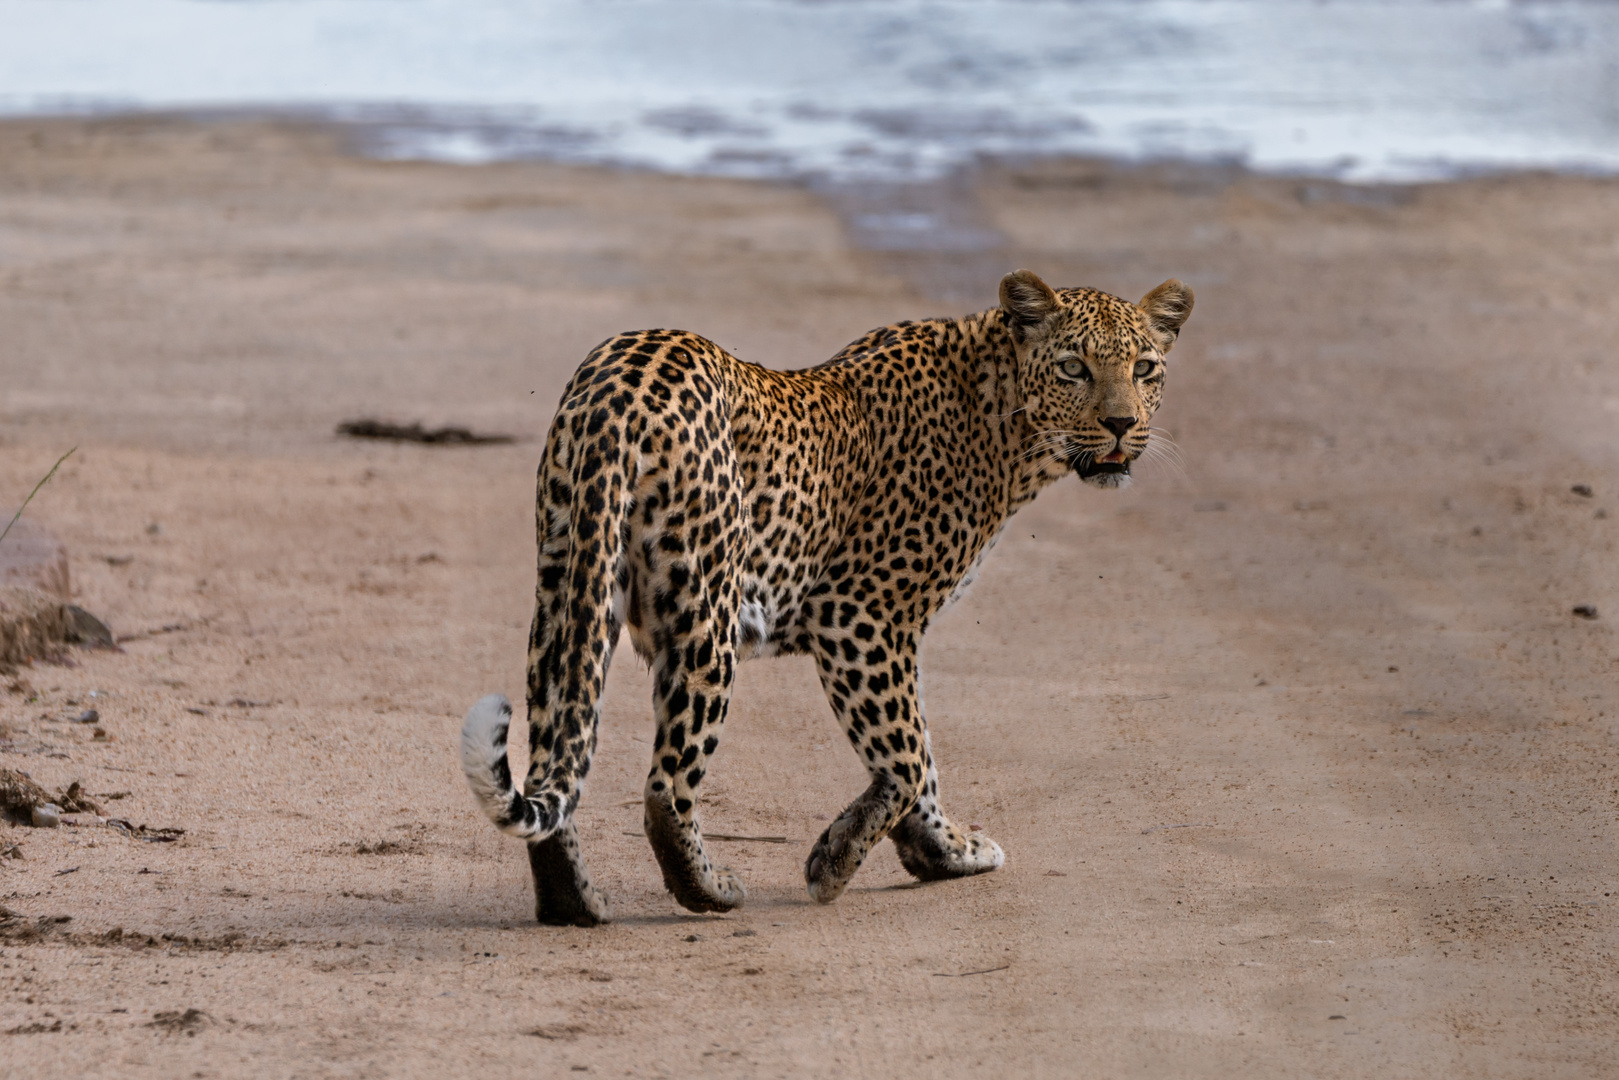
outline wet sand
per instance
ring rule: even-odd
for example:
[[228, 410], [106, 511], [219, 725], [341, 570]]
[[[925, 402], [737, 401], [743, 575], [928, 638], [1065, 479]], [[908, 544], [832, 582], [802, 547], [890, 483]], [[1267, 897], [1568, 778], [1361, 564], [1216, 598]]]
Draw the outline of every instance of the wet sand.
[[[335, 133], [273, 124], [151, 120], [0, 123], [0, 506], [13, 507], [66, 447], [81, 447], [28, 511], [68, 542], [76, 599], [129, 640], [0, 682], [0, 761], [54, 789], [80, 779], [115, 818], [186, 831], [177, 843], [146, 842], [97, 825], [0, 829], [24, 858], [0, 862], [0, 1042], [18, 1076], [437, 1076], [502, 1072], [650, 1076], [1611, 1076], [1619, 1025], [1619, 563], [1619, 365], [1610, 352], [1619, 252], [1619, 182], [1540, 176], [1373, 190], [1215, 172], [1063, 162], [987, 169], [943, 192], [884, 196], [541, 165], [385, 165], [348, 156]], [[788, 839], [713, 845], [748, 880], [749, 904], [727, 917], [687, 915], [668, 898], [640, 829], [639, 790], [650, 748], [649, 677], [629, 658], [615, 666], [580, 833], [617, 920], [595, 931], [536, 927], [524, 851], [477, 815], [454, 758], [461, 714], [483, 692], [519, 692], [533, 582], [532, 472], [559, 389], [590, 345], [620, 328], [679, 325], [772, 367], [808, 366], [875, 324], [990, 306], [999, 275], [1018, 266], [1135, 298], [1170, 275], [1198, 290], [1158, 418], [1183, 448], [1185, 473], [1149, 469], [1124, 493], [1060, 483], [1016, 519], [972, 592], [931, 630], [922, 660], [945, 807], [1002, 842], [1008, 865], [974, 880], [915, 887], [885, 844], [832, 907], [806, 898], [800, 863], [825, 821], [865, 785], [805, 660], [747, 664], [702, 811], [708, 831]], [[453, 448], [344, 441], [334, 425], [360, 415], [512, 433], [515, 445]], [[954, 229], [939, 250], [857, 248], [875, 226], [848, 208], [904, 211], [913, 196]], [[69, 720], [93, 704], [110, 741]]]

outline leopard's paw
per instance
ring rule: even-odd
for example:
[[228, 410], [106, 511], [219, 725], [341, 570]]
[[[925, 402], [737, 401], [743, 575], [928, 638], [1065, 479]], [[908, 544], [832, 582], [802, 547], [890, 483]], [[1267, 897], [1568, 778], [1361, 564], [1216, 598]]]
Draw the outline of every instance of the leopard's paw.
[[611, 922], [611, 906], [604, 892], [587, 883], [583, 887], [565, 892], [558, 890], [543, 892], [536, 902], [536, 919], [542, 925], [591, 927]]
[[729, 867], [715, 867], [713, 871], [713, 881], [709, 891], [714, 906], [711, 910], [724, 911], [740, 907], [746, 900], [746, 890], [740, 875]]
[[699, 913], [724, 913], [742, 906], [746, 898], [746, 890], [739, 875], [728, 867], [714, 867], [707, 873], [682, 880], [678, 884], [666, 881], [677, 902], [688, 910]]
[[680, 905], [694, 912], [726, 912], [741, 906], [746, 899], [746, 891], [738, 874], [729, 868], [715, 866], [710, 863], [694, 822], [684, 821], [662, 797], [650, 797], [645, 804], [645, 823], [646, 833], [661, 868], [666, 886]]
[[529, 856], [535, 889], [537, 922], [546, 925], [594, 926], [610, 921], [611, 911], [606, 894], [593, 885], [584, 864], [573, 822], [569, 821], [553, 835], [529, 846]]
[[911, 875], [923, 881], [947, 880], [990, 872], [1001, 867], [1005, 860], [1004, 852], [995, 841], [979, 833], [962, 833], [946, 821], [944, 828], [926, 829], [902, 826], [891, 834], [902, 864]]
[[819, 903], [830, 903], [839, 897], [863, 860], [865, 852], [856, 850], [851, 842], [852, 822], [847, 814], [833, 822], [822, 834], [814, 846], [805, 864], [805, 877], [810, 897]]
[[959, 860], [960, 876], [968, 876], [989, 872], [1000, 868], [1005, 863], [1005, 853], [997, 842], [981, 834], [970, 834], [967, 839], [966, 849]]

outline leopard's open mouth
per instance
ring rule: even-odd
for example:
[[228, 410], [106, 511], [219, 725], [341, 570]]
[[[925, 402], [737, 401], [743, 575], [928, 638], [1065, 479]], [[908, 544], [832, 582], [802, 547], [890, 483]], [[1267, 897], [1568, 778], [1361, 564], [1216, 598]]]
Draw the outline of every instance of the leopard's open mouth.
[[1109, 462], [1099, 461], [1090, 461], [1076, 465], [1076, 471], [1082, 479], [1097, 475], [1114, 474], [1128, 475], [1130, 471], [1130, 463], [1126, 461]]
[[1129, 475], [1131, 461], [1121, 447], [1099, 457], [1080, 450], [1069, 457], [1071, 465], [1081, 480], [1100, 475]]

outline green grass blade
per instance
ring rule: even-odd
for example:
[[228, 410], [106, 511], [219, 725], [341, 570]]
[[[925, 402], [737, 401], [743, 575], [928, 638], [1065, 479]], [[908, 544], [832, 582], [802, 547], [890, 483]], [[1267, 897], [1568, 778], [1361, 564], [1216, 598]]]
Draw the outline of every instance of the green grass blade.
[[60, 457], [49, 471], [35, 486], [3, 531], [0, 531], [0, 541], [2, 541], [22, 515], [23, 511], [32, 499], [38, 492], [55, 474], [62, 463], [77, 450], [76, 446]]

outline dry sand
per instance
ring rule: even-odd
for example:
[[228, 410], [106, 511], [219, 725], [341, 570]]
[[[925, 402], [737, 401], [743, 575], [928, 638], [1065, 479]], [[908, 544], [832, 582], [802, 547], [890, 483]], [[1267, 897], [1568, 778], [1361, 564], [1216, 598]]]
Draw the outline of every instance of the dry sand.
[[[0, 861], [0, 900], [18, 913], [0, 947], [0, 1051], [12, 1076], [1057, 1076], [1590, 1076], [1619, 1074], [1619, 640], [1618, 368], [1609, 340], [1619, 305], [1619, 183], [1527, 176], [1391, 191], [1193, 171], [1059, 163], [989, 170], [949, 188], [887, 197], [538, 165], [460, 167], [358, 161], [333, 133], [264, 124], [148, 121], [0, 124], [0, 506], [13, 507], [63, 449], [81, 447], [29, 510], [68, 541], [77, 600], [131, 640], [21, 673], [33, 692], [0, 692], [1, 760], [55, 789], [78, 778], [120, 819], [187, 830], [178, 843], [146, 842], [100, 826], [0, 830], [25, 857]], [[703, 813], [709, 830], [790, 840], [714, 845], [748, 879], [749, 904], [729, 917], [691, 917], [667, 897], [638, 823], [651, 726], [645, 671], [616, 666], [580, 832], [618, 919], [595, 930], [536, 927], [523, 850], [477, 815], [452, 751], [462, 712], [482, 692], [519, 690], [533, 577], [532, 471], [559, 387], [590, 345], [620, 328], [680, 325], [774, 367], [813, 364], [871, 325], [990, 306], [999, 274], [1017, 266], [1134, 297], [1172, 274], [1198, 289], [1159, 418], [1184, 447], [1185, 475], [1148, 471], [1122, 494], [1059, 484], [1017, 519], [972, 593], [929, 634], [923, 666], [946, 807], [1005, 845], [1006, 868], [975, 880], [914, 887], [885, 844], [832, 907], [807, 900], [800, 862], [825, 820], [865, 785], [803, 660], [746, 666]], [[862, 252], [839, 212], [929, 198], [962, 225], [960, 250]], [[516, 433], [516, 445], [455, 449], [345, 442], [333, 425], [363, 413]], [[110, 742], [68, 720], [93, 705]]]

